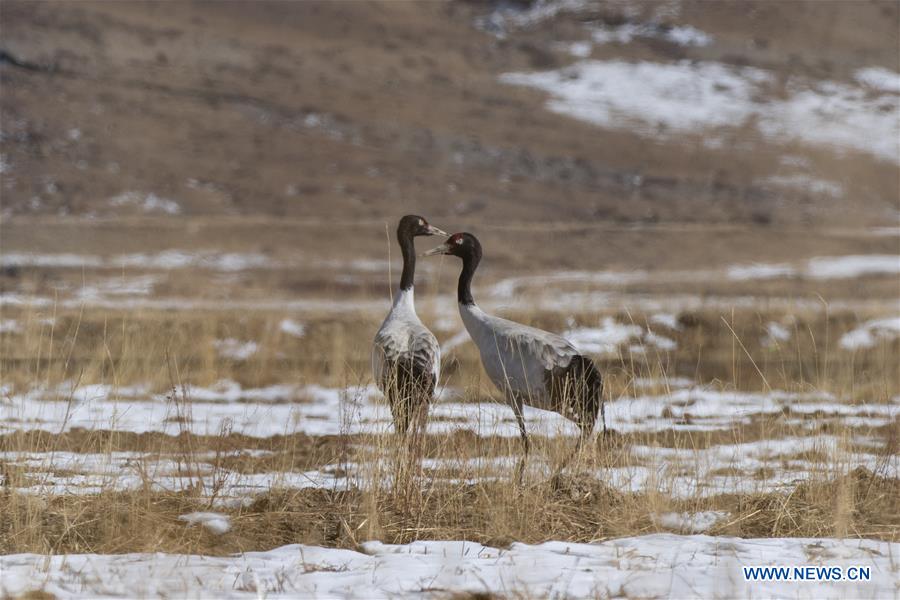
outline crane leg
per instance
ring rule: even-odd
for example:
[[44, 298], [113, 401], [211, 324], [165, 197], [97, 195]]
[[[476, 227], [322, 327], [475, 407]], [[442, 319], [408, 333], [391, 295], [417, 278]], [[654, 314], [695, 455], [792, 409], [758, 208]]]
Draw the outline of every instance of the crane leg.
[[527, 435], [523, 411], [523, 404], [521, 400], [516, 399], [512, 399], [511, 405], [517, 421], [523, 446], [523, 456], [519, 461], [516, 468], [516, 480], [518, 485], [521, 486], [523, 482], [525, 468], [528, 455], [530, 451], [530, 442]]
[[603, 435], [606, 436], [608, 432], [607, 427], [605, 415], [605, 403], [601, 398], [600, 410], [603, 429]]

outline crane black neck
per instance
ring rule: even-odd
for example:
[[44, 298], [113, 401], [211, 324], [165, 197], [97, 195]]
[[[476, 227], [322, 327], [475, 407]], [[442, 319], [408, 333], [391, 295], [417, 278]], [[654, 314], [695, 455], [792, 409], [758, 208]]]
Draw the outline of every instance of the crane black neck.
[[414, 237], [412, 233], [406, 230], [401, 229], [397, 235], [398, 241], [403, 259], [403, 267], [400, 284], [400, 291], [406, 291], [412, 289], [414, 283], [414, 279], [416, 260]]
[[462, 305], [470, 306], [475, 304], [471, 291], [471, 282], [481, 258], [478, 253], [467, 253], [461, 256], [463, 265], [458, 282], [458, 303]]

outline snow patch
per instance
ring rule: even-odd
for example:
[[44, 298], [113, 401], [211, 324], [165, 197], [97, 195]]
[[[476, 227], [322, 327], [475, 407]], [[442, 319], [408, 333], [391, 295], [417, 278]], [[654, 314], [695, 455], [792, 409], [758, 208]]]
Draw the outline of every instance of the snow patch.
[[118, 277], [100, 280], [90, 285], [85, 284], [77, 289], [74, 296], [77, 300], [89, 302], [99, 301], [108, 296], [146, 296], [151, 294], [159, 278], [152, 275], [144, 275], [130, 278]]
[[[491, 594], [500, 590], [509, 597], [576, 598], [798, 597], [802, 598], [891, 597], [896, 591], [898, 543], [863, 539], [844, 540], [825, 538], [769, 538], [751, 539], [665, 533], [616, 539], [598, 543], [547, 542], [536, 545], [513, 543], [506, 550], [468, 541], [418, 541], [398, 546], [375, 541], [364, 542], [360, 551], [293, 544], [269, 550], [220, 557], [161, 553], [40, 555], [20, 554], [0, 556], [5, 593], [15, 597], [40, 590], [62, 600], [101, 596], [126, 597], [333, 598], [433, 598], [435, 591], [452, 596]], [[872, 581], [763, 581], [746, 584], [741, 575], [741, 566], [811, 565], [837, 566], [865, 565], [872, 568]]]
[[198, 524], [205, 528], [214, 534], [221, 535], [228, 532], [231, 528], [230, 517], [225, 514], [213, 512], [192, 512], [178, 517], [179, 520], [187, 522], [189, 527]]
[[[620, 324], [611, 317], [605, 317], [599, 328], [572, 328], [561, 335], [571, 342], [581, 352], [591, 354], [616, 354], [621, 346], [632, 341], [636, 341], [653, 346], [661, 350], [669, 351], [677, 348], [677, 343], [671, 339], [651, 331], [645, 331], [642, 327], [632, 324]], [[647, 350], [639, 343], [629, 347], [629, 352], [643, 354]]]
[[586, 58], [591, 55], [593, 48], [591, 42], [585, 41], [577, 41], [579, 42], [574, 42], [564, 45], [564, 48], [573, 56], [577, 58]]
[[147, 213], [157, 212], [172, 215], [176, 215], [181, 213], [181, 207], [176, 201], [158, 196], [153, 193], [148, 193], [128, 191], [113, 197], [109, 200], [110, 206], [117, 207], [136, 207]]
[[114, 257], [110, 262], [117, 267], [134, 267], [169, 270], [193, 267], [230, 272], [245, 270], [255, 268], [266, 268], [272, 266], [270, 259], [264, 255], [256, 253], [222, 253], [211, 251], [190, 252], [178, 250], [172, 250], [154, 254], [133, 254]]
[[586, 60], [561, 70], [533, 73], [512, 73], [501, 75], [502, 82], [533, 87], [550, 92], [554, 98], [547, 104], [550, 110], [606, 127], [633, 129], [643, 135], [658, 135], [661, 130], [690, 131], [708, 127], [727, 126], [741, 123], [747, 119], [750, 112], [748, 108], [757, 82], [769, 80], [767, 72], [747, 67], [737, 68], [710, 62], [691, 63], [687, 61], [670, 64], [645, 62], [605, 61]]
[[0, 319], [0, 333], [17, 333], [21, 331], [21, 327], [19, 323], [14, 319]]
[[845, 350], [856, 350], [874, 347], [878, 343], [895, 339], [900, 336], [900, 317], [889, 318], [870, 320], [859, 327], [843, 335], [838, 344]]
[[791, 337], [791, 331], [781, 324], [773, 321], [766, 324], [765, 329], [767, 334], [763, 337], [762, 344], [764, 346], [777, 346], [779, 342], [787, 342]]
[[632, 42], [635, 38], [660, 39], [685, 47], [695, 46], [700, 47], [711, 45], [713, 37], [709, 34], [689, 25], [668, 27], [653, 23], [639, 23], [633, 22], [614, 26], [599, 25], [591, 28], [591, 39], [598, 44], [606, 44], [610, 43], [627, 44]]
[[671, 389], [691, 387], [695, 384], [694, 380], [683, 377], [665, 377], [659, 378], [639, 377], [632, 380], [632, 385], [636, 388], [652, 388]]
[[632, 130], [643, 136], [657, 138], [724, 127], [733, 128], [752, 122], [763, 138], [782, 143], [799, 142], [867, 153], [891, 163], [900, 162], [900, 104], [894, 96], [872, 96], [863, 88], [832, 82], [814, 82], [797, 79], [789, 82], [787, 99], [763, 100], [769, 96], [765, 88], [776, 81], [769, 71], [748, 67], [737, 67], [709, 61], [683, 61], [671, 63], [584, 60], [560, 70], [531, 73], [508, 73], [500, 76], [502, 82], [541, 89], [552, 95], [546, 106], [552, 111], [607, 128]]
[[875, 274], [900, 274], [900, 255], [856, 255], [858, 256], [824, 257], [813, 258], [809, 261], [806, 271], [806, 276], [817, 279], [851, 278]]
[[805, 191], [821, 196], [825, 196], [836, 199], [844, 197], [844, 190], [843, 186], [835, 182], [813, 178], [802, 174], [794, 174], [792, 175], [777, 175], [766, 178], [764, 182], [772, 185]]
[[97, 256], [65, 253], [59, 254], [40, 254], [4, 251], [0, 257], [0, 264], [3, 268], [16, 267], [66, 268], [99, 267], [103, 265], [103, 260]]
[[279, 324], [279, 330], [284, 333], [299, 338], [303, 337], [305, 334], [305, 325], [292, 319], [283, 319]]
[[650, 323], [663, 326], [673, 331], [680, 331], [682, 327], [678, 320], [677, 315], [670, 313], [658, 313], [650, 317]]
[[855, 79], [861, 83], [875, 90], [892, 93], [900, 93], [900, 73], [885, 68], [877, 67], [872, 67], [858, 70], [855, 74]]
[[276, 268], [280, 266], [264, 255], [256, 253], [222, 253], [214, 251], [196, 251], [171, 250], [153, 254], [145, 254], [141, 253], [121, 255], [106, 258], [94, 255], [58, 254], [48, 254], [5, 252], [0, 257], [0, 267], [75, 268], [93, 267], [98, 268], [141, 268], [167, 270], [193, 267], [225, 271], [238, 271], [253, 268]]
[[250, 341], [241, 341], [234, 338], [228, 338], [214, 341], [214, 345], [219, 355], [224, 358], [239, 361], [245, 361], [258, 352], [259, 346], [256, 342]]
[[611, 317], [605, 317], [599, 328], [580, 328], [570, 329], [561, 335], [572, 343], [581, 352], [592, 354], [615, 354], [620, 346], [642, 335], [643, 329], [639, 326], [631, 324], [619, 324]]
[[677, 349], [677, 343], [673, 340], [650, 331], [647, 331], [644, 336], [643, 341], [647, 344], [655, 346], [661, 350], [670, 351]]
[[617, 286], [648, 281], [651, 276], [647, 271], [639, 271], [626, 272], [604, 271], [566, 271], [550, 274], [512, 277], [503, 279], [493, 285], [490, 291], [491, 295], [504, 298], [513, 296], [519, 290], [530, 287], [550, 287], [554, 285], [570, 283], [601, 285], [613, 285]]
[[576, 13], [596, 7], [591, 0], [536, 0], [526, 5], [515, 2], [500, 2], [496, 4], [496, 8], [486, 15], [477, 18], [474, 23], [477, 28], [490, 33], [501, 39], [505, 38], [508, 32], [517, 29], [532, 27], [566, 13]]
[[728, 513], [720, 511], [702, 511], [704, 512], [692, 513], [685, 512], [679, 513], [672, 512], [660, 514], [655, 516], [655, 521], [661, 526], [682, 533], [703, 533], [709, 530], [718, 522], [728, 516]]

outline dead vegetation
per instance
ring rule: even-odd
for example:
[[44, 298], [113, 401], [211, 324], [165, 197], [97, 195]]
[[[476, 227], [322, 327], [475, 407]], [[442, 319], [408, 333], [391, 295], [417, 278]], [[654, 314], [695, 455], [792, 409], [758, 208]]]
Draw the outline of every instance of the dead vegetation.
[[349, 491], [274, 489], [257, 497], [247, 507], [219, 510], [231, 516], [232, 530], [217, 536], [201, 527], [188, 528], [177, 516], [204, 508], [203, 503], [189, 493], [173, 494], [142, 490], [83, 496], [36, 497], [6, 490], [0, 496], [0, 549], [4, 554], [31, 552], [51, 554], [88, 553], [160, 552], [223, 555], [241, 551], [264, 550], [291, 543], [351, 548], [370, 538], [398, 544], [418, 540], [470, 540], [496, 547], [507, 547], [511, 542], [538, 543], [550, 540], [586, 542], [665, 531], [653, 518], [662, 511], [725, 510], [729, 516], [709, 533], [742, 537], [854, 537], [897, 541], [900, 537], [900, 488], [896, 479], [888, 479], [859, 468], [834, 480], [803, 483], [791, 494], [725, 495], [708, 499], [673, 502], [656, 494], [620, 493], [591, 477], [573, 476], [551, 483], [545, 481], [518, 489], [504, 481], [453, 486], [436, 486], [421, 493], [404, 494], [401, 490]]

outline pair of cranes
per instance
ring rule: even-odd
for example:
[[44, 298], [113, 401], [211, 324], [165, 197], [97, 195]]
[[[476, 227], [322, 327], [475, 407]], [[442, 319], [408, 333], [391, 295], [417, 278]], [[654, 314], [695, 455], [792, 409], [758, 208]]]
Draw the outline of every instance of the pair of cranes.
[[440, 348], [435, 337], [417, 316], [414, 303], [415, 237], [440, 235], [448, 238], [445, 243], [427, 252], [422, 256], [449, 255], [462, 259], [462, 266], [457, 289], [458, 306], [463, 324], [479, 350], [483, 366], [491, 381], [504, 395], [515, 415], [526, 455], [530, 448], [523, 411], [524, 405], [557, 412], [580, 427], [579, 447], [590, 436], [599, 411], [603, 417], [604, 433], [606, 429], [603, 399], [603, 382], [600, 372], [590, 358], [579, 353], [570, 342], [558, 335], [487, 314], [475, 303], [471, 290], [471, 282], [482, 256], [482, 248], [477, 238], [469, 233], [447, 234], [417, 215], [407, 215], [400, 220], [396, 235], [404, 259], [400, 287], [391, 309], [375, 337], [372, 358], [375, 381], [389, 402], [396, 432], [405, 436], [411, 427], [423, 433], [429, 405], [439, 378], [441, 361]]

